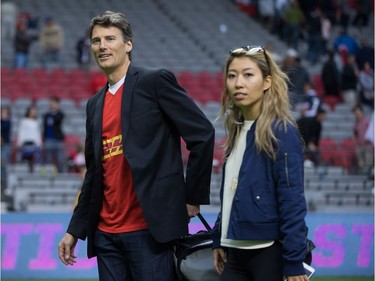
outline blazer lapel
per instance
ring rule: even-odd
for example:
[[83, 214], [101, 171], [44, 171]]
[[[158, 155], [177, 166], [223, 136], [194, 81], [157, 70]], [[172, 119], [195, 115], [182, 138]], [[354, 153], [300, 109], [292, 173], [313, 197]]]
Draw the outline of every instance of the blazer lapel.
[[96, 161], [97, 163], [101, 163], [102, 159], [102, 155], [103, 151], [102, 146], [102, 120], [104, 104], [105, 94], [107, 90], [107, 86], [101, 90], [100, 95], [97, 101], [95, 106], [94, 123], [93, 137], [94, 141], [94, 150]]
[[122, 100], [121, 111], [122, 133], [123, 138], [122, 139], [123, 144], [123, 148], [125, 148], [126, 139], [131, 119], [131, 106], [134, 90], [135, 85], [138, 78], [138, 74], [139, 72], [137, 68], [130, 65], [125, 79]]

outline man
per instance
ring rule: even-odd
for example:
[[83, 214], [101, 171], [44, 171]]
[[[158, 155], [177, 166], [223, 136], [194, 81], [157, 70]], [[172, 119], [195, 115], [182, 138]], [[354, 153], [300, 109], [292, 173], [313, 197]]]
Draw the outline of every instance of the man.
[[[88, 101], [86, 130], [85, 153], [87, 170], [78, 202], [65, 235], [58, 246], [59, 256], [65, 265], [73, 265], [76, 258], [74, 249], [78, 239], [88, 238], [88, 257], [97, 256], [99, 275], [100, 280], [134, 280], [139, 281], [158, 280], [163, 281], [174, 280], [173, 249], [173, 240], [187, 234], [189, 219], [198, 213], [200, 204], [209, 204], [209, 189], [213, 155], [214, 137], [213, 126], [180, 86], [171, 72], [164, 70], [151, 70], [137, 67], [131, 64], [132, 38], [132, 30], [125, 16], [120, 13], [107, 12], [92, 19], [90, 30], [91, 49], [96, 62], [106, 75], [109, 83]], [[181, 138], [185, 141], [190, 154], [185, 177], [184, 176], [180, 144]]]
[[61, 53], [64, 46], [64, 31], [61, 25], [56, 22], [51, 16], [45, 18], [45, 23], [40, 32], [40, 42], [42, 49], [42, 59], [43, 67], [47, 68], [51, 67], [50, 63], [56, 63], [60, 67], [64, 66], [62, 64], [63, 61], [61, 57]]
[[322, 124], [326, 118], [326, 112], [323, 108], [319, 107], [315, 116], [313, 117], [303, 116], [297, 120], [297, 123], [300, 133], [305, 145], [305, 156], [306, 160], [310, 160], [316, 166], [320, 164], [319, 154], [320, 155], [319, 147], [321, 136], [322, 128]]
[[49, 111], [43, 115], [43, 135], [45, 158], [45, 163], [55, 163], [53, 158], [56, 158], [56, 164], [58, 172], [64, 172], [64, 163], [65, 159], [64, 150], [64, 140], [65, 136], [62, 129], [63, 121], [65, 116], [60, 107], [60, 99], [57, 97], [51, 97], [49, 103]]

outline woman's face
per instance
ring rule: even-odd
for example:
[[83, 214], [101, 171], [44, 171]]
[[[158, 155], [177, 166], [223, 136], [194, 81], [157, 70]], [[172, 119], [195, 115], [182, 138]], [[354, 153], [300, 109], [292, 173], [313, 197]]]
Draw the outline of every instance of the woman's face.
[[1, 119], [8, 119], [9, 117], [9, 109], [7, 107], [3, 107], [2, 109], [1, 107]]
[[262, 102], [264, 95], [264, 91], [270, 87], [271, 83], [271, 79], [268, 75], [267, 79], [263, 79], [262, 73], [255, 61], [247, 57], [239, 57], [233, 59], [228, 68], [228, 73], [226, 79], [226, 86], [229, 93], [230, 97], [234, 104], [240, 108], [244, 116], [245, 120], [255, 120], [260, 115]]
[[29, 116], [31, 118], [36, 118], [37, 116], [37, 109], [33, 107], [30, 109]]

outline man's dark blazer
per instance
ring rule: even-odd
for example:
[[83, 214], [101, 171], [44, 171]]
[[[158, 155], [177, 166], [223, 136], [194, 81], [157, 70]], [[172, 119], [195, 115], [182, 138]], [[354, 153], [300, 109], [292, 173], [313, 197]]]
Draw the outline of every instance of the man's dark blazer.
[[[214, 143], [214, 129], [211, 123], [184, 90], [178, 84], [175, 77], [171, 72], [164, 70], [153, 70], [141, 68], [130, 65], [125, 79], [121, 109], [123, 153], [130, 165], [134, 183], [134, 187], [149, 228], [150, 232], [159, 243], [169, 242], [188, 233], [188, 217], [186, 204], [199, 205], [209, 203], [210, 184]], [[102, 119], [104, 99], [107, 90], [107, 86], [88, 100], [86, 111], [87, 115], [86, 129], [85, 153], [87, 170], [77, 205], [72, 216], [67, 232], [81, 239], [88, 238], [88, 258], [96, 255], [93, 239], [97, 226], [103, 198], [102, 137]], [[181, 153], [181, 138], [186, 142], [187, 148], [190, 152], [185, 177]]]

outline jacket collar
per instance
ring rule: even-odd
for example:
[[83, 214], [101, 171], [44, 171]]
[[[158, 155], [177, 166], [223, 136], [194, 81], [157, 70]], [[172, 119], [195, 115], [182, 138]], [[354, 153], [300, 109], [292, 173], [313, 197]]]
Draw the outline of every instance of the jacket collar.
[[123, 148], [125, 148], [125, 141], [129, 130], [129, 125], [131, 121], [131, 108], [134, 92], [135, 85], [138, 79], [139, 75], [139, 68], [136, 67], [131, 64], [130, 63], [125, 79], [123, 92], [121, 110], [122, 133], [123, 139], [122, 137], [123, 143]]

